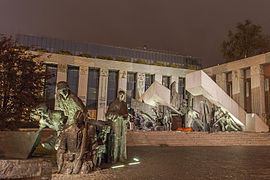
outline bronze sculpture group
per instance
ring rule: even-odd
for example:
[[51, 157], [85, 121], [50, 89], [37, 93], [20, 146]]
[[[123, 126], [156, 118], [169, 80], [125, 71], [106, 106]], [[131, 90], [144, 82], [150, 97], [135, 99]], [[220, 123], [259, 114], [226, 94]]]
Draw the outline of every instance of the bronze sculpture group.
[[126, 134], [128, 118], [127, 103], [124, 101], [125, 97], [125, 91], [120, 91], [117, 99], [110, 105], [106, 116], [108, 121], [107, 122], [96, 120], [92, 120], [88, 117], [87, 110], [81, 99], [71, 92], [67, 82], [62, 81], [57, 83], [57, 90], [56, 97], [59, 110], [49, 110], [45, 104], [40, 105], [35, 109], [40, 118], [40, 132], [44, 127], [48, 127], [57, 131], [57, 135], [42, 143], [42, 146], [48, 149], [53, 149], [57, 150], [57, 158], [58, 172], [65, 174], [84, 174], [92, 171], [99, 167], [102, 161], [115, 163], [113, 162], [123, 161], [127, 158], [126, 151]]
[[[125, 92], [121, 90], [118, 92], [118, 96], [110, 105], [106, 114], [106, 121], [96, 120], [89, 119], [86, 107], [78, 96], [71, 92], [67, 82], [62, 81], [57, 83], [56, 101], [58, 106], [58, 110], [49, 110], [45, 104], [39, 105], [36, 110], [40, 120], [40, 132], [45, 126], [55, 130], [57, 134], [53, 136], [41, 145], [47, 149], [53, 149], [57, 150], [57, 157], [58, 173], [71, 174], [88, 173], [94, 170], [100, 166], [102, 162], [108, 162], [112, 163], [127, 160], [126, 143], [126, 138], [127, 126], [129, 119], [127, 104], [125, 101]], [[134, 120], [135, 131], [139, 125], [143, 130], [161, 130], [170, 131], [172, 128], [172, 119], [173, 113], [186, 117], [185, 126], [198, 131], [240, 131], [242, 128], [237, 125], [229, 114], [221, 110], [222, 109], [214, 105], [211, 110], [205, 100], [201, 102], [201, 113], [194, 110], [189, 104], [189, 98], [185, 101], [174, 89], [176, 84], [173, 84], [171, 91], [171, 106], [160, 105], [156, 107], [147, 108], [153, 110], [152, 115], [150, 110], [144, 113], [145, 108], [141, 110], [139, 105], [138, 109], [134, 108], [136, 114], [139, 118], [139, 123]]]

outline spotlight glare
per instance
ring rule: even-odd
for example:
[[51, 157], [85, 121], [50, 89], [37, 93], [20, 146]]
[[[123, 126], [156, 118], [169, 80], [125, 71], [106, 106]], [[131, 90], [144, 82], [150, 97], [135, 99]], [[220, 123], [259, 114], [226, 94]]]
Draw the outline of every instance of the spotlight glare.
[[140, 164], [140, 162], [131, 162], [133, 163], [128, 163], [128, 165], [133, 165]]
[[112, 168], [120, 168], [126, 166], [124, 165], [117, 165], [115, 166], [110, 167]]

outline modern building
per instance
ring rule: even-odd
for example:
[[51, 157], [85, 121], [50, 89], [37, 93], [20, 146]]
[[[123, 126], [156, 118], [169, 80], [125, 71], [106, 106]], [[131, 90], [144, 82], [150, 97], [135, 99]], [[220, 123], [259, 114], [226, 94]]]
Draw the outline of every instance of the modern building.
[[[105, 113], [109, 104], [116, 98], [117, 93], [120, 89], [125, 91], [127, 95], [126, 103], [130, 104], [132, 98], [139, 99], [155, 80], [167, 88], [174, 82], [176, 82], [176, 89], [179, 94], [184, 95], [185, 91], [185, 79], [186, 75], [196, 71], [199, 67], [200, 61], [195, 58], [191, 61], [186, 57], [178, 55], [151, 51], [95, 45], [84, 44], [85, 51], [79, 50], [77, 46], [71, 44], [68, 46], [70, 42], [62, 41], [62, 45], [57, 45], [58, 41], [44, 38], [34, 38], [31, 36], [19, 36], [23, 39], [17, 41], [24, 46], [32, 46], [32, 49], [37, 48], [41, 48], [46, 49], [51, 52], [42, 52], [33, 51], [33, 53], [40, 53], [42, 61], [46, 62], [47, 70], [56, 75], [48, 81], [54, 84], [60, 81], [67, 81], [72, 91], [80, 97], [87, 107], [91, 117], [95, 119], [104, 120]], [[240, 112], [234, 112], [235, 116], [249, 116], [253, 113], [257, 114], [260, 120], [266, 123], [270, 122], [270, 95], [269, 91], [270, 67], [270, 52], [256, 56], [203, 69], [204, 72], [213, 79], [220, 88], [228, 94], [227, 101], [236, 103], [244, 114], [239, 114]], [[158, 62], [162, 62], [166, 64], [174, 63], [180, 65], [184, 62], [185, 66], [193, 65], [197, 66], [193, 70], [184, 68], [177, 68], [137, 63], [135, 61], [139, 59], [144, 59], [147, 63]], [[55, 107], [55, 101], [54, 97], [55, 89], [55, 84], [46, 89], [45, 94], [50, 101], [51, 108]], [[69, 51], [75, 55], [66, 55], [54, 53], [60, 50]], [[83, 53], [91, 53], [94, 58], [75, 56]], [[120, 57], [127, 58], [130, 62], [115, 60]], [[114, 57], [111, 59], [100, 59], [100, 54], [107, 57]], [[234, 109], [231, 104], [226, 104], [230, 109]], [[260, 127], [265, 126], [260, 123]]]
[[248, 113], [255, 113], [263, 120], [268, 121], [268, 126], [270, 119], [270, 94], [269, 90], [270, 68], [270, 53], [268, 53], [259, 55], [239, 60], [208, 68], [202, 70], [205, 72], [235, 101]]
[[20, 45], [28, 47], [32, 50], [40, 49], [45, 50], [51, 53], [56, 53], [62, 51], [70, 53], [76, 56], [86, 54], [89, 56], [103, 59], [125, 61], [134, 62], [138, 62], [150, 64], [161, 63], [167, 66], [176, 65], [181, 68], [197, 69], [201, 69], [201, 59], [189, 56], [185, 56], [175, 53], [163, 51], [151, 50], [145, 47], [139, 49], [135, 49], [102, 45], [86, 43], [75, 42], [50, 38], [26, 35], [14, 34], [15, 38]]

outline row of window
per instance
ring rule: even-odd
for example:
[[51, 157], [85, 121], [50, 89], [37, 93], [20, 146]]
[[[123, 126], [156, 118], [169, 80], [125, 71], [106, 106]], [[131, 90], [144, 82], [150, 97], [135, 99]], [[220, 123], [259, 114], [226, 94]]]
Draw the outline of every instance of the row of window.
[[[99, 78], [99, 69], [95, 68], [89, 68], [88, 73], [87, 95], [86, 102], [87, 109], [92, 110], [97, 109], [98, 98]], [[47, 64], [46, 71], [51, 73], [53, 77], [46, 81], [46, 86], [44, 94], [47, 100], [50, 109], [54, 109], [55, 94], [57, 78], [57, 65], [51, 64]], [[108, 76], [107, 99], [107, 106], [117, 97], [118, 85], [118, 71], [109, 70]], [[68, 66], [67, 71], [67, 82], [72, 92], [76, 94], [78, 93], [79, 71], [79, 67], [73, 66]], [[136, 92], [136, 73], [132, 72], [127, 72], [127, 91], [126, 98], [127, 104], [130, 104], [132, 98], [135, 98]], [[154, 81], [154, 74], [145, 74], [145, 92], [149, 88]], [[178, 85], [179, 89], [179, 93], [183, 95], [185, 90], [185, 79], [180, 77]], [[162, 76], [162, 83], [165, 87], [169, 88], [172, 79], [168, 76]]]

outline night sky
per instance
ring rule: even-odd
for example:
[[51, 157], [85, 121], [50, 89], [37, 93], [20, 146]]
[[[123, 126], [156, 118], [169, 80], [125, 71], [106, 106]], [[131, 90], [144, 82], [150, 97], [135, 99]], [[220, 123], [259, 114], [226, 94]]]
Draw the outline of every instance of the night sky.
[[45, 0], [41, 1], [33, 0], [0, 0], [0, 33], [17, 33], [49, 37], [68, 40], [134, 48], [146, 46], [150, 48], [177, 52], [183, 55], [188, 55], [202, 58], [204, 67], [214, 65], [224, 62], [220, 52], [220, 45], [223, 40], [226, 39], [228, 30], [234, 28], [237, 22], [242, 22], [246, 19], [250, 19], [254, 23], [262, 26], [265, 34], [270, 34], [270, 0], [172, 0], [73, 0]]

